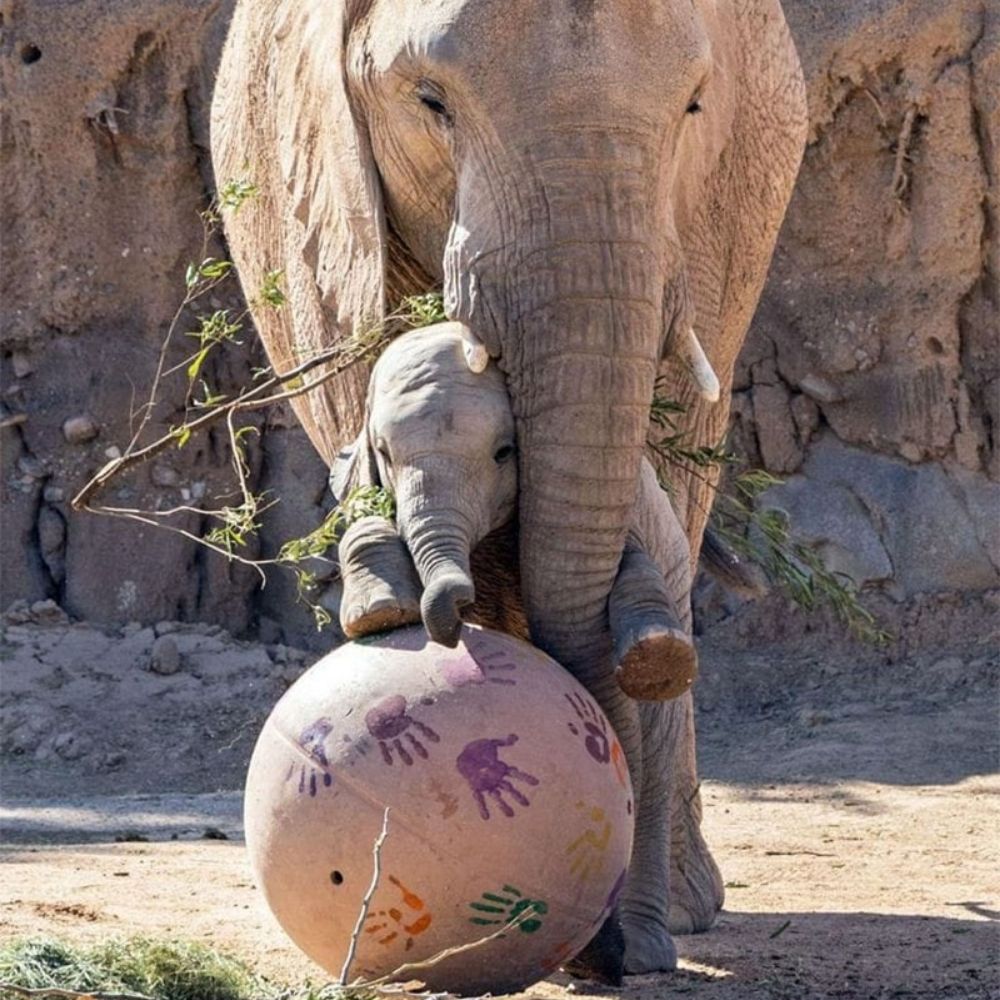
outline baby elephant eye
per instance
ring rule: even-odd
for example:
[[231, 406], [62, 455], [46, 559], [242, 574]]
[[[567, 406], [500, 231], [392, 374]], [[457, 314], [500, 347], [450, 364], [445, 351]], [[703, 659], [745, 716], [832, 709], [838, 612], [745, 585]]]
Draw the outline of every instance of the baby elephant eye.
[[497, 464], [502, 464], [514, 455], [515, 449], [513, 445], [508, 444], [499, 448], [494, 455], [494, 459]]

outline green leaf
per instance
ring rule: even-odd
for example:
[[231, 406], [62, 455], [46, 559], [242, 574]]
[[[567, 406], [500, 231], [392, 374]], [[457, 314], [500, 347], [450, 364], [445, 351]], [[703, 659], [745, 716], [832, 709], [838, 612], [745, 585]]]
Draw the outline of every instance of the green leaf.
[[285, 296], [279, 284], [283, 277], [283, 270], [275, 270], [267, 273], [261, 286], [259, 293], [260, 300], [273, 308], [278, 308], [286, 302]]
[[193, 381], [198, 375], [210, 351], [210, 346], [206, 346], [196, 353], [187, 367], [186, 372], [189, 379]]

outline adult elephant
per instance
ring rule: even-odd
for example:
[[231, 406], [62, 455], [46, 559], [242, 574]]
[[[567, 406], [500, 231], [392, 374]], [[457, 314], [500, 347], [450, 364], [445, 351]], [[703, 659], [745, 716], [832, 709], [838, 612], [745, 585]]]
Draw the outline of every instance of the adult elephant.
[[[259, 192], [228, 220], [227, 231], [244, 286], [252, 293], [272, 270], [283, 269], [288, 306], [255, 310], [257, 326], [277, 369], [286, 369], [335, 341], [369, 329], [405, 295], [443, 286], [447, 314], [473, 329], [506, 376], [515, 414], [519, 460], [520, 573], [524, 605], [534, 641], [580, 677], [609, 712], [625, 745], [638, 746], [641, 712], [618, 691], [609, 673], [607, 598], [619, 567], [636, 497], [654, 382], [659, 372], [686, 414], [693, 444], [716, 444], [725, 430], [733, 364], [756, 303], [805, 142], [806, 110], [800, 67], [777, 0], [239, 0], [220, 70], [213, 110], [213, 154], [217, 179], [250, 179]], [[670, 791], [678, 805], [672, 847], [675, 930], [707, 927], [721, 902], [721, 883], [700, 835], [690, 696], [649, 736], [680, 748]], [[623, 906], [629, 968], [639, 971], [671, 964], [663, 907], [666, 858], [654, 859], [626, 888]], [[326, 461], [360, 430], [369, 371], [358, 366], [293, 405]], [[674, 473], [680, 516], [696, 559], [711, 497], [711, 483], [679, 470]], [[689, 333], [693, 327], [722, 385], [722, 402], [702, 399], [687, 370], [694, 370], [711, 396], [710, 376]], [[643, 787], [641, 753], [629, 756], [637, 787]]]

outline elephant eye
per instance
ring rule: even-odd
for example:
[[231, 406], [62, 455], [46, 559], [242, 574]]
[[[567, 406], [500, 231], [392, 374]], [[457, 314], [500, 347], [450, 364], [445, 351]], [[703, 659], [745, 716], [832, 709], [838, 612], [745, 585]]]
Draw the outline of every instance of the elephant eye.
[[494, 460], [498, 465], [503, 463], [513, 456], [515, 450], [513, 445], [508, 444], [499, 448], [494, 455]]
[[699, 114], [702, 110], [702, 105], [699, 99], [695, 97], [688, 105], [686, 109], [686, 113], [692, 115]]
[[452, 125], [452, 116], [437, 88], [425, 81], [418, 87], [417, 96], [422, 105], [430, 111], [443, 123], [447, 125]]

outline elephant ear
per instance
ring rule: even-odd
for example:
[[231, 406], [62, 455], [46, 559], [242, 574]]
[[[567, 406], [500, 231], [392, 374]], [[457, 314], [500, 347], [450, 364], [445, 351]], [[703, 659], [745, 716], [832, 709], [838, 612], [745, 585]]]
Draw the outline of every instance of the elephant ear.
[[[347, 84], [352, 3], [347, 0], [244, 0], [238, 3], [220, 65], [212, 111], [212, 150], [216, 181], [221, 192], [233, 180], [248, 182], [254, 192], [238, 209], [223, 209], [227, 237], [259, 333], [274, 368], [282, 373], [381, 321], [384, 308], [385, 228], [380, 187], [368, 136], [352, 111]], [[368, 366], [357, 364], [291, 403], [313, 443], [327, 463], [359, 431], [368, 377]], [[286, 301], [278, 308], [261, 302], [259, 290], [276, 271]]]
[[[762, 290], [782, 220], [792, 192], [807, 135], [808, 115], [804, 83], [798, 58], [778, 0], [721, 0], [710, 7], [714, 71], [700, 102], [704, 109], [690, 124], [699, 143], [700, 160], [711, 165], [697, 180], [679, 185], [678, 232], [683, 248], [693, 300], [695, 332], [721, 384], [720, 401], [713, 404], [699, 397], [690, 378], [668, 359], [660, 366], [664, 392], [684, 407], [688, 447], [719, 445], [727, 429], [734, 364]], [[699, 469], [664, 469], [674, 484], [679, 516], [690, 541], [692, 560], [696, 561], [715, 490], [712, 480]]]
[[328, 485], [337, 504], [342, 503], [351, 491], [357, 487], [381, 485], [379, 472], [375, 452], [370, 443], [367, 427], [364, 427], [355, 441], [340, 451], [332, 462]]

